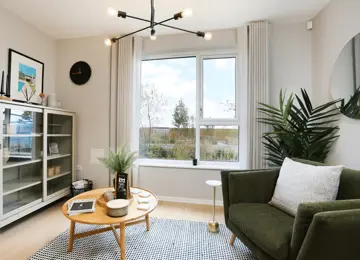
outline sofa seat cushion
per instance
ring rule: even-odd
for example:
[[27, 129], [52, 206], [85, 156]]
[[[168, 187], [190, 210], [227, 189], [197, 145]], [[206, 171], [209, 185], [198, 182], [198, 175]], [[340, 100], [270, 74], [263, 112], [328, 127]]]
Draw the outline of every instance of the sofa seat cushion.
[[250, 240], [264, 251], [277, 260], [287, 260], [290, 252], [290, 243], [294, 221], [293, 217], [268, 204], [250, 203], [239, 203], [231, 206], [229, 210], [229, 218]]

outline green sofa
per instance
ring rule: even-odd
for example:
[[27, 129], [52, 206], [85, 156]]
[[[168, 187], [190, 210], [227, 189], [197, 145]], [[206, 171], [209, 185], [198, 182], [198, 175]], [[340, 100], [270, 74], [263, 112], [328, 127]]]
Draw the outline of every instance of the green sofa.
[[[304, 203], [299, 205], [298, 212], [295, 218], [268, 204], [272, 197], [279, 173], [279, 169], [266, 170], [226, 171], [221, 172], [225, 219], [226, 225], [234, 234], [230, 242], [232, 245], [236, 237], [246, 245], [259, 260], [360, 260], [360, 171], [344, 169], [341, 175], [337, 201], [317, 203]], [[314, 165], [323, 165], [318, 163], [296, 160], [297, 161]]]

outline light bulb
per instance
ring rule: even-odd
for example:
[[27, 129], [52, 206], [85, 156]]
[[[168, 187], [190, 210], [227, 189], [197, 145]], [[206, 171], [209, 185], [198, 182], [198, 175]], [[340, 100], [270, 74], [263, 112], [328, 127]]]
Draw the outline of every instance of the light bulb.
[[151, 31], [150, 39], [152, 40], [156, 40], [157, 39], [156, 32], [153, 28]]
[[183, 10], [181, 14], [183, 18], [190, 17], [191, 17], [193, 13], [192, 10], [192, 9], [187, 8]]
[[109, 38], [104, 41], [104, 42], [106, 46], [110, 47], [112, 44], [113, 43], [111, 39], [109, 39]]
[[118, 12], [117, 10], [111, 7], [108, 8], [108, 14], [111, 16], [115, 16], [113, 17], [117, 16]]
[[204, 35], [205, 40], [210, 41], [212, 38], [212, 33], [210, 32], [205, 33], [205, 37]]

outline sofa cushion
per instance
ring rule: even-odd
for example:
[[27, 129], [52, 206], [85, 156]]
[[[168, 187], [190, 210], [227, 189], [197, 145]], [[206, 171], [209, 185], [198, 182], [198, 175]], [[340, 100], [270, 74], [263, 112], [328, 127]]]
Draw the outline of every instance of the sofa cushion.
[[294, 216], [296, 215], [299, 204], [307, 202], [323, 202], [336, 200], [340, 181], [340, 176], [344, 166], [315, 166], [296, 162], [286, 157], [282, 165], [272, 199], [270, 204]]
[[290, 249], [290, 244], [294, 219], [293, 217], [268, 204], [248, 203], [239, 203], [231, 206], [229, 210], [229, 219], [255, 244], [275, 259], [280, 260], [288, 260]]

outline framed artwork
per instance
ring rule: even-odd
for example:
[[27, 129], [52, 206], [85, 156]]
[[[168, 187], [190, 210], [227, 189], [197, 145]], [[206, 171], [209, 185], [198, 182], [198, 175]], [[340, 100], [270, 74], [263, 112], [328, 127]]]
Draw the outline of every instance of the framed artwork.
[[7, 86], [6, 95], [16, 101], [39, 104], [39, 94], [43, 93], [44, 75], [44, 63], [37, 60], [14, 50], [9, 48], [9, 61], [8, 65], [9, 79], [9, 83]]

